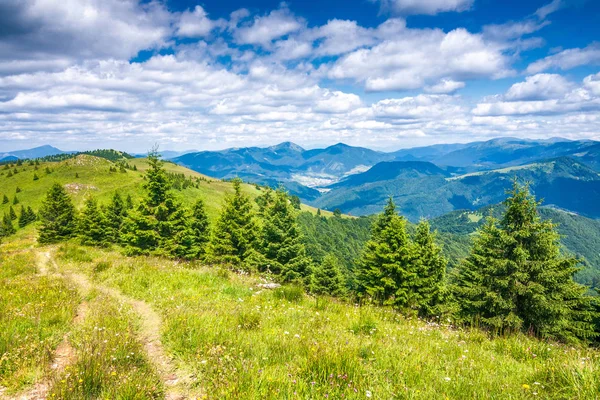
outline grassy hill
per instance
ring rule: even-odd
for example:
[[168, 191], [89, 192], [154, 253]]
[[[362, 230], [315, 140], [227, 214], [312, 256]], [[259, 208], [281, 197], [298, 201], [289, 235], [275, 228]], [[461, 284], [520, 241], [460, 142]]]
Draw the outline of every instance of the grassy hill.
[[[107, 202], [116, 191], [124, 198], [131, 194], [134, 201], [142, 195], [143, 172], [149, 167], [146, 158], [126, 159], [127, 164], [137, 170], [129, 169], [119, 172], [118, 163], [104, 158], [86, 154], [80, 155], [60, 161], [44, 161], [37, 167], [26, 162], [21, 166], [12, 166], [8, 170], [0, 168], [0, 200], [5, 193], [10, 200], [9, 204], [0, 204], [0, 216], [12, 205], [15, 194], [20, 203], [12, 207], [17, 208], [22, 204], [37, 210], [45, 194], [52, 184], [56, 182], [66, 187], [78, 207], [82, 206], [87, 195], [95, 196], [101, 202]], [[165, 162], [165, 168], [169, 173], [181, 175], [193, 181], [198, 187], [192, 186], [176, 191], [176, 194], [184, 204], [191, 205], [198, 198], [205, 200], [209, 217], [214, 218], [218, 215], [224, 196], [233, 191], [231, 183], [211, 178], [170, 162]], [[260, 194], [260, 189], [253, 185], [243, 185], [244, 192], [254, 198]], [[13, 172], [16, 167], [17, 173], [8, 178], [8, 171]], [[315, 212], [314, 207], [302, 206], [306, 210]], [[111, 172], [111, 168], [116, 168], [116, 172]], [[34, 180], [34, 175], [38, 176], [39, 180]], [[16, 194], [17, 187], [22, 190]]]

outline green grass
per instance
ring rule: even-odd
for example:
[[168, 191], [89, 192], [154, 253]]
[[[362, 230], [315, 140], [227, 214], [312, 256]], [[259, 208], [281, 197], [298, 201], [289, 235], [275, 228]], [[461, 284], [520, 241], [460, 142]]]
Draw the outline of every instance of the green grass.
[[[163, 342], [170, 353], [195, 376], [194, 386], [203, 390], [211, 398], [366, 398], [368, 392], [375, 398], [453, 399], [474, 398], [530, 398], [595, 399], [600, 391], [600, 354], [593, 349], [573, 348], [520, 335], [492, 339], [480, 330], [464, 330], [403, 317], [389, 309], [366, 306], [360, 307], [332, 300], [282, 294], [295, 292], [293, 288], [271, 291], [257, 289], [257, 277], [220, 273], [209, 268], [191, 269], [191, 265], [153, 258], [126, 258], [108, 251], [89, 249], [93, 262], [69, 262], [69, 268], [86, 272], [98, 282], [117, 288], [129, 296], [148, 302], [164, 316]], [[111, 261], [107, 267], [94, 273], [95, 266], [102, 261]]]
[[50, 363], [53, 351], [69, 328], [79, 301], [78, 293], [61, 277], [36, 275], [36, 259], [33, 251], [26, 250], [20, 253], [6, 254], [0, 253], [0, 386], [4, 386], [11, 392], [26, 387], [41, 378]]

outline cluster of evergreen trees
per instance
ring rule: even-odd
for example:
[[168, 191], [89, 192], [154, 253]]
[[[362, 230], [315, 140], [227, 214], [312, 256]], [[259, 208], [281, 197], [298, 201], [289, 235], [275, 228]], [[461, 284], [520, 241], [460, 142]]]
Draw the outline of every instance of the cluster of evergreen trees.
[[174, 198], [172, 184], [157, 154], [149, 155], [150, 168], [146, 171], [144, 187], [147, 193], [136, 207], [116, 194], [106, 207], [99, 206], [94, 199], [88, 199], [79, 217], [65, 189], [57, 184], [51, 188], [40, 210], [41, 227], [39, 241], [46, 244], [78, 235], [83, 243], [93, 245], [122, 244], [127, 254], [152, 254], [204, 262], [272, 274], [283, 282], [293, 282], [316, 294], [344, 296], [351, 287], [358, 297], [427, 317], [452, 316], [458, 321], [485, 327], [499, 333], [522, 331], [542, 337], [567, 341], [588, 340], [594, 337], [595, 302], [586, 293], [587, 288], [574, 282], [573, 276], [577, 269], [577, 260], [561, 253], [556, 226], [540, 218], [537, 211], [538, 204], [527, 188], [516, 182], [505, 203], [505, 213], [500, 220], [491, 217], [475, 237], [469, 256], [446, 277], [447, 262], [428, 223], [422, 220], [412, 234], [407, 233], [407, 220], [399, 215], [391, 199], [373, 224], [371, 235], [356, 263], [353, 278], [346, 276], [338, 258], [331, 254], [324, 255], [318, 263], [308, 255], [298, 222], [298, 208], [283, 189], [273, 190], [267, 188], [257, 200], [258, 213], [249, 197], [243, 193], [240, 179], [233, 181], [234, 192], [226, 197], [219, 217], [211, 228], [202, 200], [197, 201], [190, 210]]

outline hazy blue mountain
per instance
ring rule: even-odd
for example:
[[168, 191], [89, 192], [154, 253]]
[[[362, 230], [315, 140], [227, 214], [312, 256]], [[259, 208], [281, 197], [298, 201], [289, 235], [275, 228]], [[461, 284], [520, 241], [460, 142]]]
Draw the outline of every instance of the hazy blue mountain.
[[62, 154], [75, 153], [68, 151], [64, 151], [49, 145], [46, 145], [38, 147], [22, 150], [12, 151], [5, 153], [0, 153], [0, 160], [8, 157], [13, 157], [19, 159], [28, 159], [39, 158], [53, 155]]
[[450, 177], [447, 172], [428, 163], [397, 162], [380, 164], [373, 167], [374, 172], [367, 171], [331, 186], [329, 191], [313, 202], [315, 206], [330, 210], [339, 208], [344, 212], [356, 215], [366, 215], [380, 211], [388, 197], [392, 196], [403, 214], [414, 222], [421, 217], [435, 217], [457, 209], [476, 209], [486, 205], [502, 202], [514, 176], [523, 181], [531, 182], [534, 193], [545, 200], [545, 204], [552, 205], [594, 218], [600, 217], [600, 174], [572, 158], [563, 157], [526, 165], [473, 173]]

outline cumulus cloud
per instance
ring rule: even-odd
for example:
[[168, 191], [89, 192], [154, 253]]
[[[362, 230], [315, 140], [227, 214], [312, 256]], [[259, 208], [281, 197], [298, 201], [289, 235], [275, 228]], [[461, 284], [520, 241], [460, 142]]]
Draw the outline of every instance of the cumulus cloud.
[[584, 78], [582, 85], [577, 86], [558, 75], [550, 74], [540, 74], [526, 78], [524, 82], [514, 84], [504, 96], [498, 96], [495, 101], [488, 101], [480, 103], [472, 110], [473, 114], [481, 116], [522, 115], [537, 115], [566, 114], [576, 112], [586, 112], [600, 110], [600, 97], [595, 84], [598, 78], [598, 74]]
[[470, 9], [474, 0], [379, 0], [380, 2], [382, 11], [400, 15], [434, 15], [443, 12], [462, 12]]
[[537, 75], [527, 77], [525, 81], [512, 85], [507, 92], [505, 96], [506, 100], [539, 100], [557, 98], [563, 96], [571, 90], [574, 85], [566, 79], [560, 75], [554, 74], [535, 74]]
[[600, 43], [593, 43], [584, 48], [576, 48], [564, 50], [531, 63], [527, 68], [527, 73], [532, 74], [538, 73], [550, 69], [557, 69], [566, 70], [585, 65], [600, 65]]
[[201, 6], [197, 5], [193, 10], [186, 10], [180, 15], [175, 34], [180, 37], [201, 38], [209, 35], [213, 29], [224, 26], [226, 21], [220, 20], [214, 21], [209, 18], [207, 13]]
[[268, 15], [256, 17], [250, 24], [237, 28], [234, 33], [236, 41], [241, 44], [252, 44], [265, 46], [269, 46], [272, 41], [299, 30], [303, 27], [305, 23], [302, 19], [295, 16], [286, 8], [282, 8], [277, 10], [271, 11]]
[[42, 69], [49, 60], [80, 60], [94, 58], [99, 59], [105, 57], [127, 59], [136, 55], [140, 50], [158, 48], [164, 45], [171, 33], [172, 14], [159, 2], [142, 3], [132, 0], [64, 0], [59, 2], [39, 0], [7, 0], [0, 3], [0, 26], [3, 27], [0, 34], [0, 60], [25, 60]]
[[511, 74], [509, 59], [502, 53], [502, 49], [494, 44], [486, 42], [481, 35], [469, 33], [466, 29], [459, 28], [446, 33], [441, 30], [429, 30], [407, 29], [399, 31], [394, 37], [368, 49], [360, 49], [338, 59], [329, 72], [329, 77], [336, 79], [352, 79], [364, 83], [366, 90], [373, 91], [404, 90], [422, 87], [427, 83], [444, 78], [460, 81], [467, 79], [488, 78], [499, 78]]
[[465, 83], [452, 80], [453, 79], [442, 79], [437, 83], [431, 86], [426, 86], [425, 89], [426, 92], [438, 94], [449, 94], [454, 92], [460, 89], [465, 87]]

